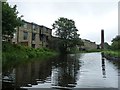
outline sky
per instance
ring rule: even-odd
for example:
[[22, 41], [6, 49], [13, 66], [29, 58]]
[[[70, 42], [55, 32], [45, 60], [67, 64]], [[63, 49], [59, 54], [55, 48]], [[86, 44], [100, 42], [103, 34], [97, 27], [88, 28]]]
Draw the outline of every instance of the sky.
[[[80, 34], [80, 38], [85, 39], [87, 39], [97, 43], [98, 44], [100, 44], [101, 34], [101, 29], [104, 29], [105, 37], [105, 42], [107, 42], [110, 44], [111, 44], [111, 40], [117, 35], [118, 35], [118, 1], [120, 0], [50, 0], [28, 0], [8, 0], [8, 1], [11, 6], [16, 4], [17, 5], [17, 9], [19, 13], [19, 17], [21, 15], [23, 15], [22, 19], [23, 19], [29, 22], [33, 22], [37, 24], [46, 26], [50, 28], [52, 28], [52, 25], [56, 19], [57, 20], [59, 17], [63, 17], [74, 20], [76, 26], [79, 31], [77, 32]], [[54, 34], [54, 29], [53, 31], [53, 36]]]

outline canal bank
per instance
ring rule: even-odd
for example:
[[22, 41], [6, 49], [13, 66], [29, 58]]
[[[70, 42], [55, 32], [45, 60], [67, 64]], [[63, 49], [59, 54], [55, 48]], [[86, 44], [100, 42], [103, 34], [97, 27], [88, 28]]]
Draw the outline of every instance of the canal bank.
[[105, 51], [102, 51], [104, 57], [109, 60], [116, 61], [120, 62], [120, 51], [114, 51], [109, 50]]

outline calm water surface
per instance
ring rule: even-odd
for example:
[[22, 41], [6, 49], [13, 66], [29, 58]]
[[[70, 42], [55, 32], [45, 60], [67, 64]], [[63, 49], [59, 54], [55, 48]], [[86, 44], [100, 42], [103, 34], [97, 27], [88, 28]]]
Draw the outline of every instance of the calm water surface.
[[[4, 82], [8, 82], [8, 81], [13, 83], [13, 87], [16, 88], [16, 87], [25, 88], [29, 90], [32, 88], [45, 88], [60, 89], [64, 89], [83, 88], [118, 88], [118, 67], [114, 64], [108, 60], [107, 60], [101, 56], [101, 53], [85, 53], [81, 54], [73, 54], [62, 56], [49, 60], [36, 61], [20, 65], [19, 65], [16, 67], [6, 71], [3, 74], [3, 80]], [[5, 86], [4, 83], [3, 86]]]

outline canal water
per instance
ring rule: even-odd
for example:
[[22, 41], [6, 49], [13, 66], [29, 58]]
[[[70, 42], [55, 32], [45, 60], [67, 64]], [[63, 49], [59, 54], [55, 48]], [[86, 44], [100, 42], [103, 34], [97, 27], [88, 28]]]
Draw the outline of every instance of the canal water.
[[47, 60], [39, 60], [41, 61], [35, 60], [37, 61], [22, 64], [10, 69], [3, 72], [3, 86], [4, 88], [8, 88], [8, 86], [15, 88], [27, 89], [28, 90], [40, 88], [44, 88], [59, 89], [59, 90], [64, 89], [68, 89], [87, 88], [118, 88], [118, 66], [109, 60], [107, 60], [103, 57], [102, 57], [101, 53], [84, 53], [80, 54], [72, 54], [61, 56]]

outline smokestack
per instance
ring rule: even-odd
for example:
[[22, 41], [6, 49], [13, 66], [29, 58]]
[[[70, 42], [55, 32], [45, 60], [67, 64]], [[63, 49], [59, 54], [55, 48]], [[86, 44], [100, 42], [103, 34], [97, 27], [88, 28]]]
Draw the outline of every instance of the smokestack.
[[101, 49], [104, 49], [104, 30], [102, 28], [101, 33]]

